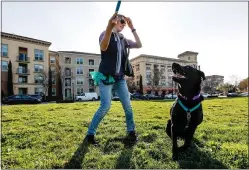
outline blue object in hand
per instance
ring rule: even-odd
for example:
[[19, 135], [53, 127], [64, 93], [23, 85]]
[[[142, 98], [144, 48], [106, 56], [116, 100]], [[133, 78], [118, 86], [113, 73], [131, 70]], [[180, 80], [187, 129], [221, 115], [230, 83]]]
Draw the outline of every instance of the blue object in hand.
[[121, 4], [121, 0], [119, 0], [117, 3], [115, 12], [118, 12]]

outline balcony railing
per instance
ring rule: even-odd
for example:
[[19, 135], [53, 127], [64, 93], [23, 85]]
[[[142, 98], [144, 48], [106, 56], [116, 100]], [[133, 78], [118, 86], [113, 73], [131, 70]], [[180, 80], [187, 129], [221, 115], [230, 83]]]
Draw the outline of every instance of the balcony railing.
[[28, 55], [26, 54], [19, 54], [19, 56], [17, 56], [17, 62], [30, 62], [30, 58], [26, 56]]
[[15, 73], [20, 74], [30, 74], [30, 70], [25, 68], [17, 68], [17, 72]]

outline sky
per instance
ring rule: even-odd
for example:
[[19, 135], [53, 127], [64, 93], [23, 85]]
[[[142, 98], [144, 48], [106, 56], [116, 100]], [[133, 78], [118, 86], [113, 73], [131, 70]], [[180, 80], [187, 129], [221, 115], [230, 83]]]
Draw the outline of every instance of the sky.
[[[141, 54], [155, 55], [165, 57], [177, 58], [177, 55], [186, 51], [191, 51], [198, 52], [197, 61], [205, 75], [211, 75], [216, 74], [225, 76], [225, 82], [231, 80], [231, 76], [234, 75], [241, 79], [248, 77], [248, 2], [122, 2], [119, 13], [131, 18], [143, 45], [142, 49], [135, 49], [130, 51], [130, 59]], [[2, 2], [2, 31], [19, 35], [26, 36], [52, 42], [49, 50], [60, 51], [75, 51], [95, 53], [100, 53], [99, 42], [99, 37], [101, 33], [106, 28], [109, 18], [113, 15], [116, 6], [116, 2]], [[129, 28], [127, 27], [123, 31], [124, 37], [135, 40]]]

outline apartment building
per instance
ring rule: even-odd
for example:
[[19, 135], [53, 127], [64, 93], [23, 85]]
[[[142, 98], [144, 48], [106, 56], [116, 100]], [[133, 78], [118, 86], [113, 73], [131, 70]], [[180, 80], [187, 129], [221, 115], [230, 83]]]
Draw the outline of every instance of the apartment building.
[[[135, 76], [133, 81], [134, 81], [137, 86], [139, 86], [140, 76], [141, 75], [142, 76], [143, 92], [144, 93], [154, 93], [159, 95], [163, 93], [164, 94], [171, 93], [177, 91], [176, 85], [172, 80], [173, 73], [172, 68], [172, 63], [176, 62], [184, 66], [185, 65], [190, 65], [194, 67], [199, 69], [201, 67], [199, 66], [198, 65], [197, 58], [198, 52], [187, 51], [186, 52], [179, 54], [177, 59], [175, 58], [162, 57], [158, 56], [142, 54], [130, 60], [131, 63], [134, 71]], [[160, 79], [157, 85], [158, 86], [151, 87], [153, 86], [151, 82], [153, 79], [154, 70], [158, 70], [156, 69], [160, 70]]]
[[99, 95], [99, 91], [98, 87], [94, 86], [94, 82], [89, 73], [94, 71], [98, 71], [98, 69], [101, 59], [100, 54], [89, 53], [70, 51], [58, 51], [59, 57], [59, 61], [61, 70], [62, 90], [63, 95], [63, 99], [75, 97], [75, 96], [85, 92], [97, 92], [98, 96]]
[[215, 92], [216, 88], [220, 85], [223, 85], [224, 83], [224, 76], [220, 75], [209, 75], [211, 76], [206, 76], [206, 79], [204, 83], [203, 84], [203, 91], [206, 92], [210, 93]]
[[48, 63], [52, 73], [52, 96], [57, 96], [57, 98], [60, 94], [59, 93], [59, 86], [60, 70], [59, 57], [59, 53], [55, 51], [49, 51], [49, 61]]
[[1, 32], [1, 36], [2, 40], [1, 45], [1, 70], [2, 74], [1, 79], [2, 90], [4, 94], [8, 94], [7, 82], [8, 80], [8, 62], [11, 61], [12, 63], [13, 85], [14, 94], [36, 94], [45, 92], [44, 87], [44, 78], [48, 73], [48, 59], [49, 49], [51, 42], [36, 39], [22, 36], [8, 33], [4, 32]]

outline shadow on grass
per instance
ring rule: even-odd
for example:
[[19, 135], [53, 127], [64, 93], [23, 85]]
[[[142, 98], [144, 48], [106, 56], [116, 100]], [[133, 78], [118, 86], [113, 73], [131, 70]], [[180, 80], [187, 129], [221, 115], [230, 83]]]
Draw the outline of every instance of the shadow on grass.
[[80, 144], [78, 148], [75, 152], [70, 161], [68, 162], [64, 165], [64, 169], [82, 169], [82, 166], [81, 166], [84, 159], [85, 155], [88, 151], [88, 145], [86, 137], [81, 144]]
[[179, 159], [178, 164], [179, 162], [179, 167], [183, 169], [228, 169], [228, 167], [221, 162], [213, 158], [212, 157], [209, 153], [201, 151], [200, 151], [199, 147], [203, 147], [203, 144], [197, 140], [195, 139], [194, 138], [192, 146], [189, 148], [185, 152], [181, 152], [179, 155]]
[[[116, 138], [108, 139], [108, 140], [105, 145], [104, 150], [105, 153], [114, 152], [118, 152], [120, 149], [120, 145], [124, 145], [123, 149], [118, 158], [116, 162], [115, 168], [113, 169], [134, 169], [134, 168], [131, 164], [132, 155], [134, 144], [129, 143], [125, 138], [121, 137], [114, 137]], [[123, 144], [120, 144], [121, 142]], [[118, 142], [119, 144], [117, 144]]]
[[116, 164], [115, 169], [133, 169], [135, 168], [131, 163], [133, 148], [135, 146], [125, 143], [124, 148], [118, 158]]

